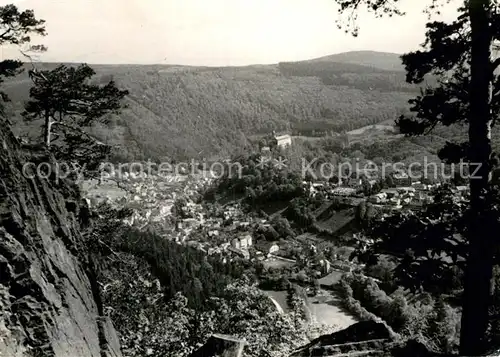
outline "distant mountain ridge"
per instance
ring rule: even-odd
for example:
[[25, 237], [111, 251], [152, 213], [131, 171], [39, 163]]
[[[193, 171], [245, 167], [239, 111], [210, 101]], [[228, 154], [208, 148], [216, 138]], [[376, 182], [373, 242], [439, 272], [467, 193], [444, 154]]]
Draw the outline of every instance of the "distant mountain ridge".
[[[290, 128], [293, 135], [314, 136], [357, 129], [365, 126], [391, 121], [407, 110], [407, 101], [418, 93], [418, 87], [405, 83], [405, 74], [401, 71], [382, 69], [394, 62], [397, 56], [375, 55], [370, 56], [361, 62], [359, 53], [338, 54], [321, 59], [265, 65], [238, 67], [201, 67], [170, 65], [93, 65], [97, 73], [95, 80], [103, 84], [112, 79], [121, 87], [128, 89], [130, 93], [126, 101], [128, 106], [120, 116], [113, 118], [111, 127], [96, 127], [91, 130], [101, 141], [114, 145], [119, 145], [119, 153], [124, 160], [170, 157], [178, 159], [196, 157], [200, 152], [209, 157], [229, 156], [252, 144], [248, 138]], [[10, 109], [17, 118], [16, 133], [38, 135], [40, 131], [38, 124], [26, 124], [18, 117], [29, 94], [30, 80], [25, 73], [4, 84], [5, 90], [11, 97]], [[56, 67], [56, 63], [38, 63], [40, 69]], [[379, 58], [386, 58], [385, 63]]]
[[[367, 67], [372, 70], [377, 69], [388, 71], [404, 71], [404, 67], [401, 58], [402, 54], [387, 52], [372, 51], [367, 50], [363, 51], [350, 51], [309, 59], [294, 61], [284, 61], [274, 64], [253, 64], [237, 66], [198, 66], [179, 64], [138, 64], [96, 64], [91, 66], [103, 67], [128, 66], [145, 66], [162, 68], [160, 72], [193, 68], [202, 69], [254, 68], [258, 68], [263, 69], [272, 67], [280, 63], [307, 63], [328, 62], [342, 64], [350, 64], [359, 66], [359, 68], [363, 67]], [[61, 62], [41, 62], [40, 65], [49, 67], [58, 65]], [[70, 65], [79, 63], [81, 62], [66, 62], [65, 64]]]

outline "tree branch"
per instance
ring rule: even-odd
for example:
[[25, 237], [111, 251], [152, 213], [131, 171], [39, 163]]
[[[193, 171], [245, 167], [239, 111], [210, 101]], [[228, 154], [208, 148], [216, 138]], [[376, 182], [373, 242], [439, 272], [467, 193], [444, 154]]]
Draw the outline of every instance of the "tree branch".
[[5, 40], [4, 36], [10, 32], [11, 32], [11, 30], [13, 29], [9, 28], [1, 34], [0, 35], [0, 39]]
[[500, 67], [500, 57], [498, 58], [496, 58], [492, 63], [492, 75], [493, 73], [498, 67], [499, 65]]

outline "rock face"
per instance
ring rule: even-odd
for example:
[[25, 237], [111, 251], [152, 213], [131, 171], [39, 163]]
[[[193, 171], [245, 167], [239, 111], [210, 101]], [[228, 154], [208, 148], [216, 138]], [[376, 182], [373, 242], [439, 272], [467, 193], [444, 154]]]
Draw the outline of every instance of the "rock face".
[[121, 353], [116, 333], [111, 322], [103, 315], [97, 282], [94, 278], [81, 232], [85, 226], [85, 208], [78, 191], [65, 183], [39, 177], [27, 178], [27, 174], [33, 174], [33, 166], [23, 173], [23, 165], [32, 158], [22, 151], [18, 142], [7, 127], [0, 121], [0, 357], [31, 356], [56, 357], [120, 357]]

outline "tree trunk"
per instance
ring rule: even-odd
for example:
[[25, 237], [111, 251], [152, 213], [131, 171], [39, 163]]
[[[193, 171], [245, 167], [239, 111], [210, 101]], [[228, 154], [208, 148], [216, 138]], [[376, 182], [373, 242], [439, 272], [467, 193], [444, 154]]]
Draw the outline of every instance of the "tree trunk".
[[490, 89], [492, 77], [490, 59], [491, 36], [489, 28], [489, 14], [490, 0], [470, 0], [468, 4], [471, 27], [471, 79], [469, 91], [470, 99], [469, 132], [471, 173], [480, 165], [479, 171], [470, 179], [471, 199], [471, 218], [468, 235], [469, 243], [469, 253], [465, 274], [462, 318], [461, 322], [460, 355], [467, 356], [480, 355], [487, 351], [486, 334], [488, 323], [488, 308], [490, 304], [490, 292], [493, 263], [493, 242], [494, 234], [488, 221], [488, 190], [491, 167], [490, 159], [491, 153], [491, 120], [490, 105], [491, 93]]
[[49, 115], [47, 114], [45, 115], [44, 128], [44, 143], [47, 148], [50, 147], [51, 141], [51, 119]]

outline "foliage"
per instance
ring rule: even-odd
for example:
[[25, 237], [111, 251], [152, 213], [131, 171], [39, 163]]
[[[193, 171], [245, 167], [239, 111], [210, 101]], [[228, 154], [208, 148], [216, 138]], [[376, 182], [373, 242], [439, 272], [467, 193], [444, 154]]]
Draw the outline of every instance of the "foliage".
[[245, 349], [245, 355], [258, 357], [263, 356], [287, 356], [293, 349], [298, 347], [306, 341], [306, 333], [302, 310], [295, 310], [288, 314], [281, 314], [263, 293], [251, 286], [235, 283], [228, 286], [226, 290], [229, 298], [223, 300], [217, 299], [213, 301], [216, 307], [212, 314], [217, 321], [217, 326], [222, 333], [233, 335], [244, 338], [248, 341], [248, 345]]
[[107, 262], [102, 280], [106, 282], [103, 289], [103, 298], [106, 309], [118, 330], [123, 354], [129, 357], [150, 355], [155, 356], [171, 356], [176, 355], [183, 356], [192, 351], [196, 343], [190, 344], [190, 321], [193, 317], [195, 311], [188, 308], [186, 298], [180, 293], [176, 294], [172, 299], [166, 300], [164, 290], [160, 283], [148, 270], [146, 262], [135, 257], [124, 254], [120, 254], [117, 258]]
[[[427, 133], [438, 125], [448, 126], [457, 123], [467, 123], [468, 119], [469, 101], [467, 97], [467, 91], [470, 84], [470, 49], [471, 43], [469, 39], [470, 34], [468, 28], [469, 24], [467, 16], [460, 16], [457, 20], [449, 24], [441, 22], [432, 22], [427, 25], [426, 41], [424, 45], [426, 51], [416, 51], [403, 56], [403, 61], [407, 70], [407, 81], [414, 83], [419, 83], [423, 81], [425, 75], [431, 73], [441, 76], [438, 87], [432, 88], [427, 88], [418, 96], [410, 101], [413, 117], [401, 116], [397, 122], [403, 133], [409, 135], [421, 135]], [[467, 150], [468, 144], [461, 142], [456, 143], [448, 142], [440, 152], [440, 157], [451, 162], [457, 162], [461, 159], [468, 159]], [[439, 57], [443, 51], [447, 53], [447, 57]], [[457, 33], [460, 37], [456, 38]]]
[[355, 316], [362, 320], [371, 320], [379, 322], [380, 318], [363, 307], [359, 301], [353, 297], [353, 290], [348, 279], [343, 278], [337, 283], [336, 289], [339, 295], [342, 300], [341, 301], [345, 309]]
[[219, 296], [223, 293], [225, 285], [236, 278], [240, 278], [246, 270], [249, 276], [248, 266], [242, 261], [236, 261], [225, 264], [217, 257], [207, 257], [204, 253], [193, 248], [183, 246], [159, 236], [152, 232], [141, 232], [134, 229], [130, 229], [122, 233], [124, 234], [117, 243], [122, 251], [128, 252], [147, 261], [151, 267], [153, 274], [158, 278], [165, 290], [165, 299], [170, 299], [180, 290], [188, 299], [190, 306], [196, 309], [203, 309], [207, 300], [212, 297]]
[[238, 157], [233, 161], [241, 166], [241, 171], [235, 174], [234, 163], [230, 163], [224, 171], [224, 175], [220, 179], [216, 181], [212, 190], [219, 194], [245, 195], [244, 200], [250, 207], [255, 208], [270, 202], [285, 202], [303, 195], [302, 181], [300, 179], [299, 175], [288, 170], [280, 170], [269, 164], [264, 165], [260, 165], [260, 156], [253, 154], [251, 155]]
[[462, 287], [460, 275], [455, 268], [462, 267], [467, 255], [467, 245], [463, 235], [466, 230], [468, 203], [455, 193], [451, 186], [443, 185], [437, 189], [434, 195], [434, 203], [428, 204], [420, 211], [403, 211], [381, 217], [368, 230], [366, 234], [376, 241], [366, 250], [358, 251], [360, 259], [374, 265], [378, 256], [388, 254], [401, 258], [394, 272], [397, 283], [413, 290], [421, 289], [437, 294], [449, 293]]
[[275, 216], [270, 222], [270, 223], [275, 231], [277, 232], [280, 237], [285, 238], [292, 237], [292, 239], [296, 235], [287, 219], [279, 216]]
[[173, 216], [177, 217], [181, 219], [188, 218], [188, 216], [185, 211], [184, 207], [186, 206], [186, 200], [184, 197], [180, 197], [175, 200], [174, 203], [172, 210]]
[[311, 206], [307, 199], [301, 198], [294, 198], [290, 203], [290, 204], [285, 212], [285, 217], [294, 222], [300, 227], [307, 228], [311, 226], [315, 223], [315, 217], [311, 209]]
[[[436, 190], [434, 203], [427, 205], [422, 211], [399, 213], [385, 217], [370, 229], [368, 236], [375, 239], [374, 244], [363, 247], [356, 252], [359, 260], [367, 262], [366, 273], [382, 280], [381, 286], [386, 291], [392, 291], [390, 280], [415, 292], [430, 292], [436, 299], [449, 298], [450, 303], [456, 303], [461, 298], [464, 285], [464, 264], [468, 255], [467, 242], [462, 235], [467, 232], [468, 210], [468, 201], [456, 193], [452, 186], [445, 185]], [[489, 313], [489, 325], [486, 337], [490, 345], [498, 345], [498, 265], [495, 269]], [[498, 225], [498, 188], [494, 187], [491, 213]], [[384, 267], [388, 259], [394, 260], [396, 266]], [[498, 249], [494, 249], [495, 263], [498, 263]], [[388, 276], [388, 268], [392, 270]]]
[[[389, 91], [393, 83], [397, 87], [405, 86], [403, 73], [382, 73], [372, 68], [360, 66], [346, 70], [345, 66], [338, 64], [338, 68], [342, 71], [342, 83], [323, 84], [316, 75], [306, 76], [289, 76], [279, 65], [217, 68], [154, 66], [95, 66], [97, 73], [95, 83], [107, 81], [112, 77], [120, 87], [128, 89], [131, 93], [125, 100], [128, 106], [121, 115], [112, 117], [110, 126], [95, 125], [90, 132], [101, 141], [114, 145], [122, 145], [119, 150], [113, 152], [117, 161], [126, 161], [146, 159], [161, 159], [166, 153], [180, 161], [199, 156], [210, 158], [214, 156], [226, 158], [245, 148], [253, 147], [252, 137], [286, 129], [289, 125], [293, 135], [309, 135], [313, 132], [326, 133], [346, 131], [394, 119], [404, 112], [410, 93], [397, 90]], [[20, 77], [7, 88], [7, 92], [14, 98], [13, 111], [18, 111], [28, 97], [29, 78]], [[53, 69], [50, 64], [39, 64], [40, 68]], [[378, 77], [377, 83], [371, 83], [370, 77]]]
[[376, 282], [372, 279], [354, 274], [345, 274], [338, 285], [344, 302], [349, 310], [355, 312], [363, 318], [375, 319], [380, 317], [396, 332], [407, 338], [420, 338], [433, 352], [450, 354], [457, 351], [460, 320], [460, 315], [440, 298], [435, 302], [428, 297], [411, 303], [407, 300], [406, 294], [400, 289], [389, 295], [379, 288]]
[[396, 263], [388, 257], [379, 257], [377, 264], [372, 265], [368, 265], [365, 270], [366, 274], [371, 277], [378, 279], [380, 282], [377, 284], [385, 291], [391, 293], [397, 289], [397, 284], [394, 276], [394, 272], [398, 264]]
[[274, 290], [279, 291], [288, 290], [290, 286], [290, 282], [287, 277], [286, 279], [285, 274], [278, 273], [280, 274], [269, 275], [271, 274], [266, 274], [263, 278], [261, 277], [259, 285], [260, 288], [264, 290]]
[[[186, 356], [201, 345], [215, 332], [247, 339], [248, 344], [245, 348], [245, 355], [257, 357], [266, 356], [285, 356], [292, 350], [306, 341], [306, 332], [301, 313], [280, 314], [268, 297], [247, 281], [236, 281], [225, 286], [220, 297], [212, 296], [205, 302], [206, 306], [203, 310], [196, 310], [190, 307], [189, 300], [179, 292], [170, 299], [166, 299], [163, 286], [147, 269], [144, 261], [133, 256], [119, 254], [120, 260], [115, 260], [107, 270], [107, 283], [104, 290], [104, 300], [110, 315], [119, 331], [124, 355], [129, 356]], [[115, 275], [108, 275], [113, 270]]]
[[[405, 82], [404, 75], [401, 71], [390, 71], [362, 66], [355, 64], [341, 63], [330, 61], [317, 61], [289, 62], [279, 63], [280, 72], [287, 76], [302, 77], [309, 77], [314, 76], [319, 78], [323, 84], [327, 85], [344, 86], [353, 87], [362, 90], [368, 90], [376, 88], [381, 91], [386, 92], [404, 92], [415, 93], [419, 88]], [[329, 115], [334, 115], [334, 112]]]
[[[394, 279], [396, 283], [417, 290], [429, 291], [438, 297], [448, 295], [459, 296], [463, 288], [463, 264], [467, 255], [467, 243], [459, 233], [464, 231], [467, 223], [467, 202], [459, 200], [449, 191], [450, 187], [444, 187], [437, 191], [439, 195], [433, 204], [429, 205], [424, 211], [403, 216], [399, 215], [385, 218], [374, 231], [378, 231], [377, 236], [382, 238], [371, 247], [364, 257], [369, 260], [373, 252], [378, 257], [388, 254], [392, 254], [400, 257], [394, 270]], [[498, 344], [497, 310], [498, 291], [494, 287], [490, 312], [490, 327], [486, 335], [492, 344]], [[367, 267], [369, 271], [375, 268], [373, 260]], [[410, 238], [402, 242], [401, 235]], [[494, 207], [499, 204], [495, 202]]]
[[500, 38], [500, 14], [494, 1], [464, 1], [463, 7], [459, 8], [459, 17], [451, 23], [435, 22], [429, 23], [424, 46], [425, 51], [419, 51], [403, 56], [403, 60], [407, 69], [407, 80], [414, 83], [422, 82], [425, 75], [433, 73], [440, 76], [439, 86], [422, 91], [421, 95], [411, 101], [413, 118], [401, 117], [398, 122], [402, 132], [409, 135], [422, 135], [438, 125], [447, 126], [454, 123], [467, 125], [469, 130], [468, 140], [460, 142], [448, 142], [439, 153], [441, 158], [450, 162], [457, 162], [464, 158], [474, 169], [475, 178], [470, 180], [471, 195], [469, 217], [465, 234], [469, 244], [464, 282], [461, 347], [461, 354], [475, 354], [487, 352], [489, 346], [486, 338], [488, 326], [488, 308], [490, 300], [494, 253], [496, 242], [495, 232], [497, 217], [492, 215], [489, 178], [492, 166], [492, 149], [490, 135], [492, 124], [500, 113], [498, 84], [500, 79], [496, 72], [500, 62], [492, 59], [490, 53], [493, 43]]
[[[424, 89], [419, 96], [410, 101], [412, 116], [401, 116], [397, 123], [402, 133], [413, 136], [427, 134], [437, 126], [463, 125], [468, 127], [468, 139], [464, 141], [449, 141], [439, 152], [440, 158], [449, 162], [457, 162], [463, 159], [476, 169], [474, 180], [470, 179], [471, 195], [469, 217], [467, 224], [468, 252], [464, 284], [461, 347], [461, 354], [469, 355], [485, 353], [489, 348], [486, 337], [495, 251], [497, 244], [494, 234], [498, 217], [493, 214], [489, 177], [493, 164], [491, 138], [491, 129], [499, 114], [499, 101], [500, 97], [498, 68], [500, 61], [492, 56], [492, 49], [500, 38], [500, 14], [497, 2], [488, 0], [463, 1], [458, 9], [458, 17], [450, 23], [435, 21], [427, 23], [426, 39], [421, 50], [401, 56], [407, 71], [407, 82], [412, 83], [422, 83], [427, 75], [437, 76], [438, 85]], [[402, 14], [391, 1], [371, 1], [337, 0], [341, 5], [341, 12], [365, 5], [377, 13]], [[430, 10], [435, 11], [437, 1], [432, 0]]]

